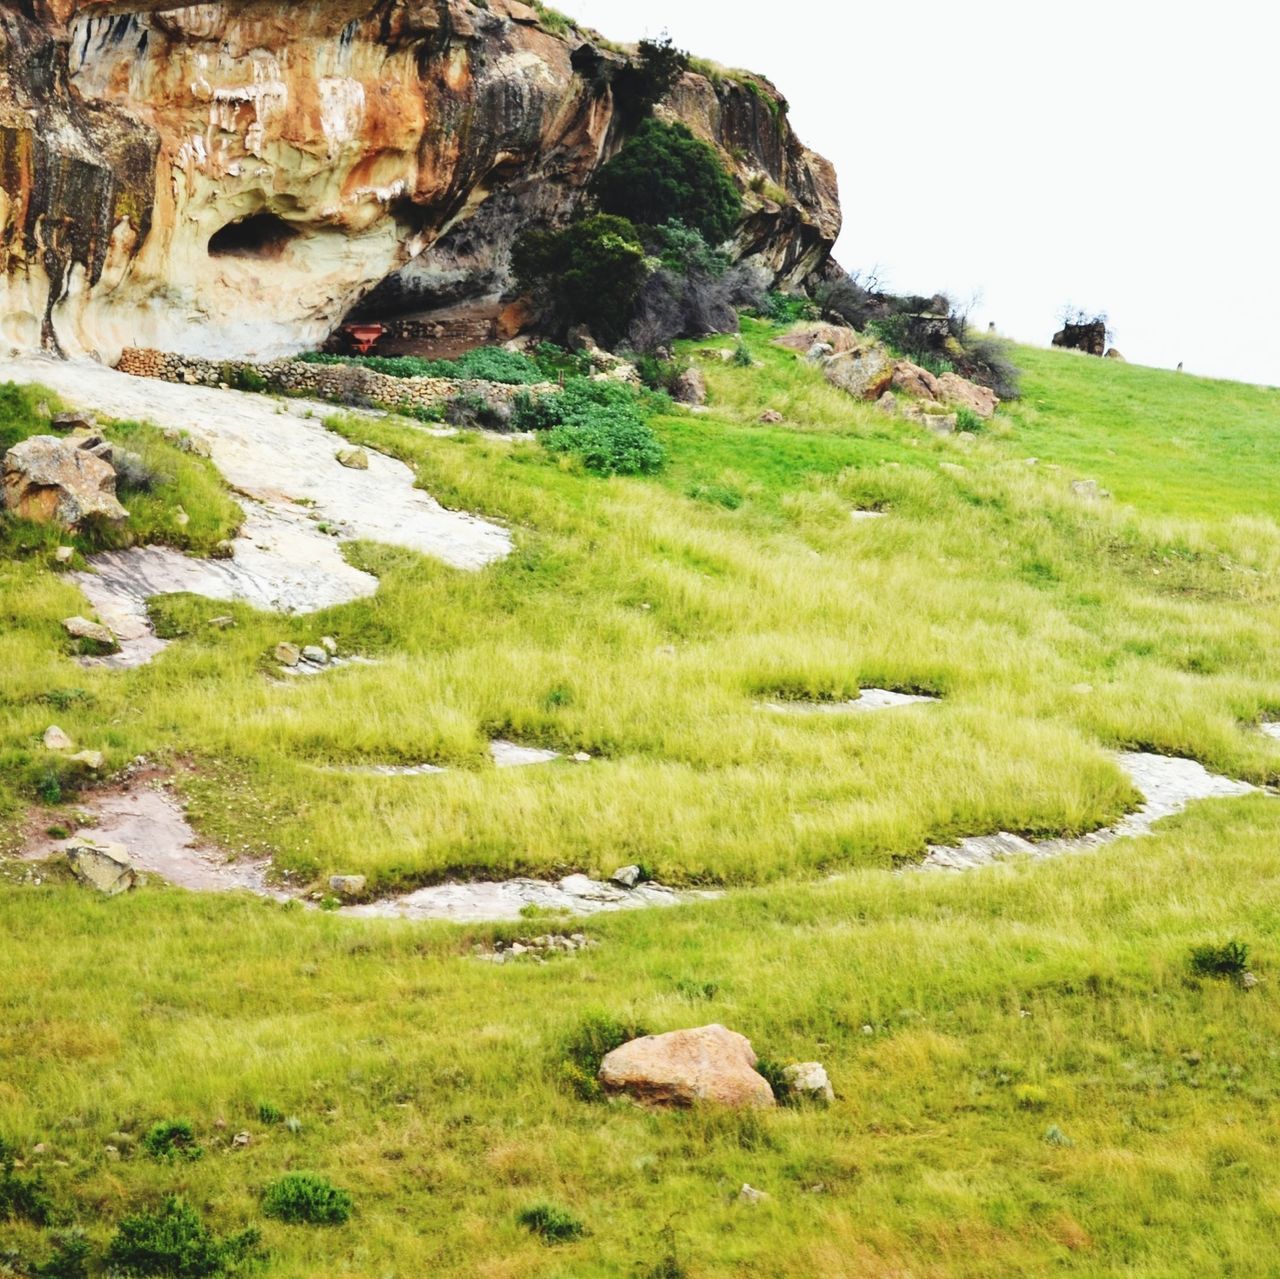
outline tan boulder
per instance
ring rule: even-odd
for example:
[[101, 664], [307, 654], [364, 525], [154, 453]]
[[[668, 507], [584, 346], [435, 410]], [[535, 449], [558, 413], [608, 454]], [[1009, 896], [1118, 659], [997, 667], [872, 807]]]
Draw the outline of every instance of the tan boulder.
[[77, 879], [109, 896], [118, 895], [136, 887], [138, 876], [127, 851], [122, 845], [83, 840], [72, 844], [66, 850], [69, 863]]
[[764, 411], [759, 418], [759, 423], [768, 425], [781, 424], [784, 420], [783, 415], [776, 410], [769, 409]]
[[369, 470], [369, 460], [368, 453], [362, 448], [349, 448], [337, 451], [336, 459], [343, 467], [354, 470]]
[[62, 625], [67, 634], [73, 639], [86, 640], [112, 651], [118, 648], [116, 637], [108, 627], [79, 616], [63, 619]]
[[1111, 347], [1106, 352], [1105, 358], [1121, 362], [1126, 362], [1125, 358], [1117, 348]]
[[892, 388], [917, 398], [936, 401], [939, 397], [939, 386], [937, 377], [926, 369], [908, 360], [899, 360], [896, 365], [893, 373]]
[[705, 1027], [640, 1038], [618, 1047], [603, 1058], [598, 1080], [608, 1094], [624, 1094], [648, 1105], [685, 1107], [706, 1103], [736, 1108], [770, 1108], [777, 1104], [769, 1083], [754, 1069], [758, 1059], [748, 1039], [717, 1024]]
[[857, 399], [876, 402], [890, 387], [894, 379], [895, 362], [881, 344], [867, 341], [861, 346], [829, 358], [823, 364], [824, 375], [829, 383]]
[[954, 373], [947, 373], [937, 379], [939, 390], [938, 398], [955, 407], [969, 409], [985, 420], [993, 416], [1000, 402], [994, 392]]
[[857, 331], [846, 326], [827, 324], [810, 324], [776, 338], [773, 344], [806, 355], [816, 346], [823, 345], [830, 346], [832, 354], [839, 355], [862, 346], [865, 341]]
[[42, 739], [44, 747], [51, 751], [69, 751], [73, 745], [72, 739], [60, 727], [53, 725], [46, 729]]
[[52, 436], [34, 436], [14, 446], [5, 455], [3, 469], [4, 506], [19, 517], [41, 523], [57, 523], [72, 529], [94, 516], [118, 523], [128, 518], [128, 513], [116, 498], [116, 473], [111, 464], [78, 445], [83, 441]]
[[695, 367], [690, 367], [679, 374], [672, 385], [671, 390], [672, 398], [678, 403], [689, 405], [701, 405], [706, 403], [707, 389], [704, 375]]

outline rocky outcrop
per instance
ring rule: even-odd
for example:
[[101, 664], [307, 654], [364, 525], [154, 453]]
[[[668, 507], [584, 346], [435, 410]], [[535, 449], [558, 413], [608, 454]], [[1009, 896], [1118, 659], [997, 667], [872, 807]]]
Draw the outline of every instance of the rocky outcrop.
[[777, 1103], [769, 1083], [755, 1069], [758, 1060], [747, 1038], [718, 1024], [632, 1040], [604, 1056], [599, 1073], [600, 1084], [608, 1094], [625, 1094], [647, 1105], [685, 1107], [706, 1103], [736, 1108], [771, 1108]]
[[[557, 224], [574, 212], [593, 173], [621, 144], [629, 124], [614, 87], [628, 60], [585, 30], [553, 33], [519, 0], [323, 0], [302, 4], [255, 0], [180, 5], [167, 0], [25, 0], [0, 8], [0, 345], [97, 354], [111, 363], [129, 344], [221, 358], [273, 358], [322, 342], [359, 303], [407, 312], [498, 295], [509, 285], [509, 248], [516, 234], [530, 224]], [[776, 91], [763, 82], [688, 74], [661, 108], [718, 146], [748, 201], [735, 252], [755, 257], [781, 281], [795, 281], [824, 264], [840, 225], [833, 170], [796, 140]]]
[[3, 463], [3, 506], [14, 515], [38, 523], [56, 523], [73, 530], [93, 518], [122, 523], [129, 515], [116, 496], [116, 473], [109, 461], [98, 455], [91, 446], [101, 447], [103, 442], [91, 436], [68, 439], [42, 435], [28, 438], [6, 452]]

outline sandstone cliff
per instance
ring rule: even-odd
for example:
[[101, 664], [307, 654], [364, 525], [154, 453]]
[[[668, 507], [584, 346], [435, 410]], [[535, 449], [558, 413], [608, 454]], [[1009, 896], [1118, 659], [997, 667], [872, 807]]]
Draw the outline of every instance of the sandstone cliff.
[[[530, 221], [554, 223], [570, 215], [596, 167], [621, 145], [624, 126], [613, 83], [627, 59], [584, 30], [560, 28], [516, 0], [317, 0], [302, 5], [260, 0], [178, 5], [157, 0], [19, 0], [0, 5], [0, 345], [113, 358], [128, 344], [213, 356], [272, 357], [321, 342], [362, 299], [393, 307], [426, 307], [499, 294], [508, 284], [509, 243]], [[800, 144], [767, 83], [687, 74], [662, 107], [718, 146], [747, 196], [748, 214], [737, 239], [739, 256], [756, 256], [781, 280], [798, 280], [824, 263], [840, 226], [832, 167]]]

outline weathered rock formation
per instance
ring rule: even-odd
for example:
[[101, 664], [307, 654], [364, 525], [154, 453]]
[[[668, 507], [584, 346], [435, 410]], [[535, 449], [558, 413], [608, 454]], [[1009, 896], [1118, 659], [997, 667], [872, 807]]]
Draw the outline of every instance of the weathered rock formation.
[[1069, 321], [1053, 336], [1052, 343], [1055, 347], [1081, 351], [1100, 358], [1104, 356], [1107, 346], [1107, 332], [1106, 321], [1101, 318], [1091, 320]]
[[103, 443], [93, 435], [64, 440], [54, 436], [37, 435], [29, 438], [10, 449], [3, 458], [2, 506], [21, 518], [43, 523], [56, 523], [73, 530], [90, 518], [99, 518], [112, 522], [125, 521], [129, 514], [116, 498], [116, 473], [109, 461], [101, 457], [92, 448]]
[[[508, 286], [510, 242], [529, 223], [557, 223], [572, 214], [593, 172], [622, 142], [626, 125], [615, 83], [627, 60], [584, 31], [550, 32], [534, 9], [510, 0], [325, 0], [302, 4], [255, 0], [180, 5], [169, 0], [17, 0], [0, 7], [0, 346], [94, 353], [112, 362], [128, 344], [217, 357], [274, 357], [320, 342], [374, 289], [378, 306], [420, 309], [499, 294]], [[687, 74], [661, 107], [719, 146], [748, 200], [736, 251], [757, 257], [781, 280], [798, 280], [824, 264], [840, 225], [832, 167], [799, 144], [769, 86]]]

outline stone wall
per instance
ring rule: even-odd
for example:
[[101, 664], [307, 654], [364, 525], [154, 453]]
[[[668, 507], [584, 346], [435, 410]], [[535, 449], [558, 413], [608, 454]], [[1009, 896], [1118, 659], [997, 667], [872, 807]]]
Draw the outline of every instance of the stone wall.
[[262, 378], [268, 390], [343, 403], [370, 403], [395, 408], [431, 408], [461, 394], [480, 394], [489, 402], [510, 402], [521, 390], [552, 391], [551, 383], [530, 388], [489, 382], [438, 378], [398, 378], [357, 365], [326, 365], [293, 360], [280, 360], [259, 364], [211, 361], [144, 348], [125, 348], [116, 367], [131, 375], [196, 386], [237, 385], [237, 371], [250, 370]]

